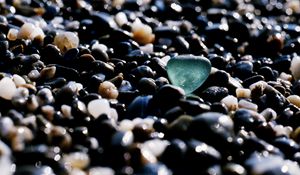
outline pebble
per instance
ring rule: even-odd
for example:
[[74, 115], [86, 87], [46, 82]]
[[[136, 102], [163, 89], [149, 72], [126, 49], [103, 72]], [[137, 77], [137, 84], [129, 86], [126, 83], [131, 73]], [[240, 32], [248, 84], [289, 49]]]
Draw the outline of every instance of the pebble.
[[54, 41], [53, 43], [59, 48], [61, 52], [65, 53], [68, 50], [73, 48], [77, 48], [79, 44], [79, 39], [77, 35], [75, 33], [71, 32], [62, 32], [55, 36]]
[[96, 99], [98, 100], [93, 100], [88, 103], [87, 108], [89, 113], [95, 118], [97, 118], [102, 114], [110, 115], [111, 110], [108, 100], [104, 99]]
[[18, 32], [20, 32], [16, 29], [12, 28], [8, 31], [7, 36], [7, 38], [11, 41], [15, 41], [18, 37]]
[[108, 167], [94, 167], [90, 169], [89, 170], [88, 175], [114, 175], [115, 173], [116, 172], [112, 169]]
[[228, 110], [232, 111], [236, 111], [234, 110], [238, 109], [238, 99], [235, 97], [231, 95], [229, 95], [225, 97], [220, 101], [223, 103], [227, 106]]
[[251, 90], [249, 89], [241, 88], [237, 88], [236, 91], [236, 97], [239, 98], [251, 98]]
[[83, 169], [89, 165], [90, 161], [90, 160], [87, 154], [82, 152], [74, 152], [67, 154], [63, 156], [63, 160], [66, 165], [72, 167], [70, 168], [74, 168]]
[[13, 77], [12, 76], [14, 82], [17, 87], [23, 84], [26, 84], [26, 81], [20, 76], [16, 74], [14, 74]]
[[16, 93], [17, 89], [15, 84], [12, 79], [8, 78], [9, 77], [5, 77], [0, 80], [0, 97], [7, 100], [11, 100], [15, 93]]
[[0, 1], [0, 132], [0, 167], [4, 175], [43, 174], [56, 175], [139, 174], [163, 174], [167, 175], [192, 174], [256, 175], [269, 174], [299, 175], [300, 108], [299, 103], [300, 94], [299, 65], [300, 44], [298, 19], [299, 15], [299, 2], [295, 0], [282, 1], [216, 0], [187, 1], [133, 0], [100, 0], [52, 1], [20, 0]]
[[152, 32], [152, 28], [146, 24], [144, 24], [138, 19], [136, 19], [132, 24], [132, 28], [133, 38], [139, 43], [144, 45], [150, 43], [152, 43], [154, 40], [155, 36]]
[[155, 157], [160, 157], [163, 152], [165, 151], [166, 147], [170, 144], [169, 142], [165, 140], [153, 139], [154, 140], [149, 140], [143, 143], [142, 147], [149, 150]]
[[117, 89], [114, 84], [108, 81], [106, 81], [102, 82], [99, 86], [98, 93], [104, 98], [111, 99], [115, 99], [117, 98], [119, 93]]
[[20, 39], [28, 39], [33, 40], [37, 37], [41, 37], [42, 39], [44, 38], [44, 34], [43, 30], [39, 27], [34, 25], [35, 24], [28, 23], [24, 23], [21, 27], [18, 33], [17, 38]]
[[300, 73], [298, 68], [300, 64], [300, 59], [297, 55], [295, 58], [294, 56], [291, 62], [290, 69], [292, 75], [295, 80], [296, 80], [300, 79]]
[[287, 97], [287, 100], [291, 103], [298, 107], [300, 107], [300, 97], [297, 95], [291, 95]]
[[255, 104], [246, 100], [243, 100], [243, 99], [239, 101], [238, 104], [238, 108], [243, 108], [251, 110], [256, 111], [258, 110], [258, 106]]

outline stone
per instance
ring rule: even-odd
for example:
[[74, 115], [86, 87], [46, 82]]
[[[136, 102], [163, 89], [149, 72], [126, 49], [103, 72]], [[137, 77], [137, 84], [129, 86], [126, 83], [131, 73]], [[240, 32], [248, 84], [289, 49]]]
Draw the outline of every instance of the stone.
[[211, 69], [211, 65], [210, 61], [206, 58], [201, 56], [187, 55], [180, 55], [174, 57], [168, 61], [167, 66], [167, 72], [170, 80], [172, 84], [180, 87], [183, 88], [187, 95], [191, 93], [200, 87], [208, 77], [210, 73]]
[[9, 77], [5, 77], [0, 80], [0, 97], [2, 97], [2, 98], [7, 100], [11, 100], [17, 89], [15, 84], [12, 79], [8, 78]]
[[54, 42], [54, 43], [60, 50], [60, 51], [64, 53], [65, 52], [70, 49], [78, 47], [79, 43], [79, 39], [77, 35], [75, 33], [71, 32], [61, 32], [63, 33], [59, 33], [56, 37], [55, 35]]
[[88, 111], [94, 118], [98, 118], [101, 114], [105, 114], [110, 115], [111, 110], [108, 100], [104, 99], [99, 99], [95, 100], [91, 100], [93, 101], [89, 102], [88, 107]]

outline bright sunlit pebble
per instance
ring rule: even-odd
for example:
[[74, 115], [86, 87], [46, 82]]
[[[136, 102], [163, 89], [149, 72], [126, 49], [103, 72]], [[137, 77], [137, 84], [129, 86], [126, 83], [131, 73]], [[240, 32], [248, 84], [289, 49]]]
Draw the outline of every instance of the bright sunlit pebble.
[[90, 161], [89, 157], [86, 153], [82, 152], [74, 152], [67, 154], [63, 155], [63, 160], [66, 165], [71, 167], [74, 168], [82, 169], [87, 167], [89, 165]]
[[291, 95], [287, 97], [287, 100], [291, 103], [298, 107], [300, 107], [300, 97], [297, 95]]
[[98, 93], [104, 98], [111, 99], [115, 99], [117, 98], [119, 93], [115, 85], [112, 83], [108, 81], [105, 81], [99, 85]]
[[9, 29], [9, 30], [7, 34], [7, 36], [8, 40], [13, 41], [15, 41], [16, 40], [18, 36], [18, 32], [20, 32], [16, 29], [13, 28]]
[[98, 100], [93, 100], [90, 102], [89, 102], [87, 107], [88, 111], [94, 118], [98, 118], [100, 116], [98, 115], [105, 114], [110, 115], [111, 111], [111, 110], [108, 100], [104, 99], [96, 99]]
[[44, 37], [44, 33], [42, 29], [39, 27], [38, 27], [33, 24], [29, 23], [24, 23], [21, 27], [18, 33], [17, 38], [22, 39], [28, 39], [32, 40], [36, 37], [42, 37], [42, 38]]
[[59, 48], [62, 53], [63, 51], [63, 53], [72, 48], [77, 48], [79, 44], [79, 39], [77, 35], [75, 33], [71, 32], [62, 32], [55, 36], [54, 41], [53, 43]]
[[236, 91], [236, 97], [239, 98], [250, 98], [251, 96], [251, 90], [249, 89], [241, 88], [237, 88]]
[[11, 100], [15, 93], [17, 89], [15, 84], [12, 79], [8, 78], [9, 77], [5, 77], [0, 80], [0, 97], [1, 97], [7, 100]]
[[144, 24], [139, 20], [135, 20], [132, 25], [132, 29], [133, 35], [134, 40], [141, 44], [146, 45], [144, 44], [152, 43], [154, 40], [155, 36], [152, 32], [152, 31], [151, 27], [145, 24]]
[[300, 58], [299, 56], [295, 56], [295, 58], [294, 56], [291, 62], [290, 69], [290, 70], [292, 74], [294, 79], [296, 80], [300, 79], [300, 68], [299, 70], [300, 64]]
[[237, 98], [231, 95], [229, 95], [225, 97], [220, 101], [225, 104], [229, 110], [233, 111], [237, 109], [238, 107], [238, 102]]
[[[128, 21], [126, 14], [124, 12], [120, 12], [115, 15], [115, 20], [119, 27], [120, 26], [121, 27], [123, 25], [129, 22]], [[113, 2], [118, 1], [120, 0], [116, 0]]]
[[115, 171], [112, 169], [108, 167], [94, 167], [90, 169], [88, 175], [115, 175]]
[[248, 109], [255, 111], [259, 110], [258, 109], [258, 106], [255, 104], [246, 100], [243, 99], [239, 101], [238, 104], [239, 108], [243, 108]]
[[16, 86], [23, 85], [21, 84], [26, 84], [26, 82], [23, 77], [19, 76], [21, 75], [14, 74], [13, 76], [13, 80]]

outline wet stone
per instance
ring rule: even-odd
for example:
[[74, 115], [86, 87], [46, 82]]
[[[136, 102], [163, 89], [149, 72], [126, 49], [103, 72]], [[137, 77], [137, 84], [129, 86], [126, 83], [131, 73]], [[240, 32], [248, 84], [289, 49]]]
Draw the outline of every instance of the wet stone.
[[201, 96], [203, 99], [212, 103], [214, 102], [218, 102], [228, 95], [228, 89], [224, 87], [212, 86], [208, 88], [201, 93]]

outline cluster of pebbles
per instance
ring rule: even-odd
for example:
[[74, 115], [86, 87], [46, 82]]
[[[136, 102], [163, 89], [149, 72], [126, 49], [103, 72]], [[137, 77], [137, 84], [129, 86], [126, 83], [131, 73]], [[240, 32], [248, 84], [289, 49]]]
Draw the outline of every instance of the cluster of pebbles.
[[[300, 175], [300, 24], [300, 1], [294, 0], [102, 0], [0, 0], [0, 175], [111, 175], [115, 174], [180, 175]], [[168, 61], [179, 55], [187, 55], [206, 57], [213, 66], [205, 82], [192, 93], [187, 93], [181, 88], [171, 84], [166, 68]], [[186, 72], [187, 80], [191, 78]]]

